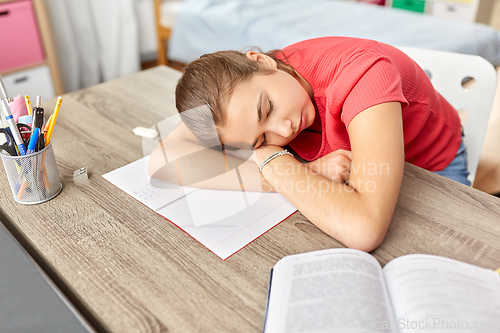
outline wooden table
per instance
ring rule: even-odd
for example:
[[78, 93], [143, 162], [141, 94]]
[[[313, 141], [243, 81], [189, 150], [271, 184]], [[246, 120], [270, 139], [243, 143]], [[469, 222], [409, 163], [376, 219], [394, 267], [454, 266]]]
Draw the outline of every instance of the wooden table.
[[[150, 127], [174, 113], [174, 88], [180, 73], [166, 67], [158, 67], [134, 75], [65, 95], [52, 140], [63, 186], [61, 194], [49, 202], [34, 206], [22, 206], [13, 200], [4, 172], [0, 173], [1, 204], [2, 222], [8, 227], [98, 331], [131, 332], [262, 332], [269, 270], [281, 258], [290, 254], [342, 246], [339, 242], [325, 235], [298, 212], [225, 261], [219, 258], [177, 227], [138, 202], [101, 177], [106, 173], [142, 157], [142, 140], [131, 131], [136, 126]], [[409, 253], [423, 253], [440, 255], [492, 269], [500, 267], [500, 199], [407, 164], [402, 189], [390, 229], [383, 243], [373, 254], [383, 265], [393, 258]], [[89, 185], [78, 185], [73, 182], [73, 172], [84, 166], [89, 167]], [[54, 100], [42, 103], [46, 110], [52, 110], [55, 104]]]

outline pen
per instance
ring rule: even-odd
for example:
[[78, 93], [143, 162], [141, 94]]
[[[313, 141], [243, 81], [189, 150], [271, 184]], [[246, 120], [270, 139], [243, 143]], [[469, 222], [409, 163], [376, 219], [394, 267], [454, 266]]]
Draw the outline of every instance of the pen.
[[33, 131], [28, 146], [27, 154], [31, 154], [35, 152], [35, 149], [37, 141], [39, 136], [40, 130], [37, 126]]
[[11, 99], [7, 95], [1, 76], [0, 77], [0, 95], [1, 105], [3, 109], [6, 120], [11, 132], [18, 150], [20, 156], [24, 156], [26, 153], [26, 148], [22, 139], [10, 110], [8, 103]]
[[62, 102], [62, 97], [59, 96], [57, 100], [56, 106], [54, 112], [51, 117], [52, 117], [51, 121], [48, 123], [48, 127], [47, 138], [45, 144], [45, 148], [50, 143], [51, 137], [55, 124]]
[[32, 116], [32, 110], [30, 100], [28, 95], [26, 95], [25, 98], [25, 102], [27, 107], [28, 113], [28, 115]]

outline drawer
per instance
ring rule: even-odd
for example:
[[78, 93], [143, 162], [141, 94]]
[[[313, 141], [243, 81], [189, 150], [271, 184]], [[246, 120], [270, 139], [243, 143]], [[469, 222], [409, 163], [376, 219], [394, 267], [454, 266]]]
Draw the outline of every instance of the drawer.
[[392, 3], [392, 7], [395, 8], [403, 9], [421, 13], [425, 13], [425, 0], [393, 0]]
[[431, 15], [438, 17], [468, 22], [474, 22], [475, 16], [474, 7], [470, 4], [462, 2], [452, 1], [433, 1], [430, 5], [430, 11]]
[[[464, 4], [472, 4], [473, 2], [473, 0], [445, 0], [445, 2], [461, 3]], [[440, 2], [440, 0], [436, 0], [436, 2]], [[485, 1], [483, 0], [478, 0], [481, 1]]]
[[41, 95], [43, 101], [55, 97], [55, 93], [53, 83], [50, 72], [49, 67], [45, 65], [40, 66], [11, 74], [2, 76], [7, 92], [10, 97], [14, 97], [18, 95], [28, 95], [31, 101], [36, 101], [36, 96]]
[[18, 1], [16, 2], [9, 2], [0, 4], [0, 43], [1, 47], [0, 58], [0, 72], [4, 72], [13, 69], [43, 61], [44, 55], [32, 2], [30, 1]]

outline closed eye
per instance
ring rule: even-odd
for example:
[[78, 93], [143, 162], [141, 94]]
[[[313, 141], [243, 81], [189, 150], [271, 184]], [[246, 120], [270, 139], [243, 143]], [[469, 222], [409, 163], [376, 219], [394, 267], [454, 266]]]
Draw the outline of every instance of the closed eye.
[[263, 146], [267, 144], [267, 141], [265, 133], [263, 135], [263, 140], [261, 146]]
[[[272, 113], [274, 109], [274, 107], [273, 103], [269, 100], [269, 110], [267, 116], [268, 119]], [[263, 140], [260, 146], [259, 147], [263, 146], [267, 144], [267, 141], [265, 133], [263, 135]]]
[[273, 103], [269, 100], [269, 111], [267, 115], [267, 118], [269, 118], [274, 109], [274, 107]]

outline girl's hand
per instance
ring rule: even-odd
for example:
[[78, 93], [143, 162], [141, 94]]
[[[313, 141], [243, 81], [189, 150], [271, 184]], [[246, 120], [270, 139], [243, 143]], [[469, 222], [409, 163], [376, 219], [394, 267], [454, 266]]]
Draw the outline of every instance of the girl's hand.
[[[352, 152], [345, 150], [337, 150], [316, 160], [305, 164], [312, 172], [319, 174], [334, 181], [343, 183], [349, 181], [350, 177], [350, 172], [352, 157]], [[255, 149], [251, 159], [259, 166], [268, 157], [275, 152], [284, 150], [283, 148], [278, 146], [267, 145]]]
[[330, 153], [314, 161], [310, 162], [305, 165], [313, 172], [319, 174], [332, 180], [338, 182], [344, 183], [349, 181], [350, 177], [350, 173], [352, 157], [352, 153], [349, 151], [340, 149]]

